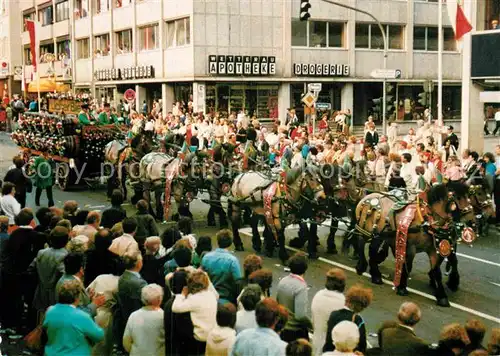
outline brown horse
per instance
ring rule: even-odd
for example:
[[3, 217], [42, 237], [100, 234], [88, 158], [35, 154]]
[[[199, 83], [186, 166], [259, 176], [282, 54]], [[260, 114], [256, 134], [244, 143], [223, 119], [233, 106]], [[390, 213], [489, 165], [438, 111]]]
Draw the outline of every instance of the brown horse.
[[[278, 242], [280, 259], [284, 262], [289, 258], [285, 248], [285, 240], [284, 229], [287, 224], [294, 221], [298, 218], [293, 214], [300, 212], [302, 204], [305, 200], [312, 201], [324, 200], [326, 196], [317, 171], [314, 167], [298, 167], [287, 172], [286, 176], [274, 177], [258, 172], [249, 172], [238, 175], [231, 186], [230, 208], [233, 234], [236, 248], [242, 251], [243, 245], [239, 233], [241, 211], [246, 207], [252, 210], [253, 214], [265, 217], [266, 224]], [[260, 249], [260, 238], [256, 226], [252, 226], [253, 235], [252, 240], [255, 249]], [[274, 241], [265, 241], [268, 252], [274, 250]], [[252, 223], [256, 223], [256, 219], [252, 219]]]
[[[463, 226], [462, 222], [470, 222], [476, 219], [467, 197], [452, 196], [445, 185], [438, 185], [430, 188], [425, 198], [422, 194], [413, 202], [408, 204], [389, 194], [375, 193], [370, 194], [360, 201], [356, 209], [356, 233], [358, 237], [358, 251], [360, 258], [356, 267], [358, 274], [362, 274], [369, 265], [372, 282], [376, 284], [382, 284], [382, 278], [378, 265], [386, 259], [389, 246], [396, 258], [395, 284], [398, 295], [408, 295], [407, 289], [408, 277], [411, 271], [414, 258], [417, 253], [424, 252], [429, 256], [431, 269], [429, 273], [430, 280], [438, 305], [446, 307], [450, 305], [443, 285], [440, 266], [446, 256], [450, 262], [452, 269], [449, 278], [448, 285], [452, 291], [458, 289], [459, 284], [458, 263], [456, 255], [456, 242], [460, 236]], [[364, 249], [366, 242], [370, 242], [369, 253], [369, 263], [366, 259]]]
[[488, 192], [488, 190], [484, 184], [474, 184], [469, 187], [468, 194], [475, 213], [478, 220], [478, 228], [480, 235], [487, 235], [488, 228], [488, 224], [491, 218], [495, 216], [495, 209], [493, 205], [493, 201], [491, 196]]

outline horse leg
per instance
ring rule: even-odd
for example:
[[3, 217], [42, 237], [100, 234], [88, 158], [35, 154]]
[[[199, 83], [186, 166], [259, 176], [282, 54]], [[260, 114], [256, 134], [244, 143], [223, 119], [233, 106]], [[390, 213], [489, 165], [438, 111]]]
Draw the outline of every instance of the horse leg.
[[460, 278], [458, 270], [458, 261], [456, 253], [452, 253], [452, 254], [448, 256], [448, 260], [451, 265], [451, 272], [448, 279], [447, 284], [447, 285], [454, 293], [458, 290], [460, 282]]
[[[354, 244], [350, 237], [349, 235], [345, 236], [342, 245], [342, 253], [347, 255], [349, 252], [351, 245], [353, 246], [353, 252], [352, 259], [356, 260], [357, 259], [359, 258], [358, 247], [355, 243]], [[350, 220], [348, 228], [348, 231], [353, 231], [355, 228], [356, 219], [355, 214], [355, 209], [350, 209], [349, 212]]]
[[436, 298], [437, 304], [438, 306], [447, 307], [451, 307], [447, 297], [442, 281], [442, 275], [440, 267], [443, 261], [442, 257], [437, 255], [436, 251], [428, 252], [428, 254], [430, 259], [431, 267], [429, 274], [431, 285], [434, 289], [434, 294]]
[[402, 296], [407, 296], [409, 293], [407, 289], [408, 283], [408, 279], [412, 269], [414, 258], [416, 254], [416, 247], [412, 245], [407, 250], [406, 256], [406, 260], [404, 264], [401, 276], [400, 283], [396, 290], [397, 295]]
[[162, 196], [163, 190], [161, 186], [162, 185], [154, 187], [155, 202], [156, 208], [156, 219], [160, 221], [164, 221], [164, 212], [162, 202]]
[[327, 253], [330, 254], [338, 254], [338, 251], [335, 242], [335, 236], [338, 229], [338, 225], [339, 223], [337, 219], [333, 218], [332, 218], [330, 230], [327, 240]]
[[258, 253], [262, 252], [261, 251], [261, 244], [262, 246], [261, 238], [260, 234], [258, 230], [258, 225], [260, 218], [260, 216], [254, 213], [251, 218], [252, 239], [252, 246], [254, 250]]
[[283, 226], [282, 228], [281, 223], [277, 226], [276, 226], [278, 237], [279, 252], [278, 253], [279, 257], [283, 264], [286, 264], [289, 258], [289, 255], [286, 249], [285, 244], [285, 233], [284, 228]]
[[388, 247], [386, 242], [379, 237], [374, 237], [371, 242], [369, 246], [369, 262], [371, 279], [372, 283], [381, 285], [383, 284], [382, 277], [381, 273], [379, 269], [379, 264], [383, 262], [387, 258], [388, 252]]
[[122, 169], [121, 179], [118, 178], [119, 182], [123, 195], [124, 201], [128, 200], [127, 199], [128, 194], [127, 194], [126, 177], [127, 170], [124, 166], [120, 168]]
[[236, 251], [244, 251], [243, 243], [242, 242], [239, 231], [240, 225], [240, 207], [235, 205], [233, 205], [231, 211], [232, 209], [231, 222], [232, 220], [232, 225], [233, 239]]
[[274, 249], [276, 246], [276, 241], [275, 239], [271, 228], [265, 219], [264, 218], [264, 223], [265, 227], [263, 233], [265, 246], [266, 254], [267, 257], [273, 257], [274, 253]]
[[309, 259], [316, 259], [318, 258], [317, 253], [317, 243], [318, 239], [317, 234], [318, 225], [315, 223], [311, 223], [309, 228], [308, 241], [308, 249]]
[[299, 249], [303, 248], [307, 240], [307, 239], [308, 232], [307, 223], [301, 221], [300, 223], [299, 221], [299, 228], [298, 235], [297, 237], [290, 240], [289, 245], [294, 248]]
[[359, 259], [356, 266], [356, 270], [358, 275], [361, 275], [367, 270], [368, 264], [365, 253], [365, 242], [364, 237], [355, 233], [353, 234], [356, 234], [352, 237], [356, 240], [357, 237], [357, 243], [359, 255]]

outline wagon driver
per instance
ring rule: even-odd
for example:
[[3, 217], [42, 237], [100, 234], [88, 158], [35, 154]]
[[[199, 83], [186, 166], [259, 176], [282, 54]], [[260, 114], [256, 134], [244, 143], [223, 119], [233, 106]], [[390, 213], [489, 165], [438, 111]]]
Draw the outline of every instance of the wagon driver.
[[89, 114], [89, 106], [88, 104], [84, 104], [82, 105], [81, 106], [81, 110], [78, 116], [78, 123], [81, 125], [90, 125], [92, 124], [91, 120], [91, 116]]
[[100, 125], [108, 125], [118, 123], [118, 120], [116, 115], [112, 113], [111, 112], [109, 103], [105, 103], [103, 112], [100, 113], [98, 117], [98, 121]]

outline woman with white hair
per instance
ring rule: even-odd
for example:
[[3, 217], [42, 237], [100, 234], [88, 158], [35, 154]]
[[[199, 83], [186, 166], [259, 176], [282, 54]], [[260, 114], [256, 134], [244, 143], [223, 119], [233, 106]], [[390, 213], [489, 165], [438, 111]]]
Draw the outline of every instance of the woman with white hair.
[[331, 335], [335, 346], [335, 350], [323, 353], [323, 356], [352, 356], [359, 355], [353, 351], [357, 347], [359, 340], [360, 336], [358, 326], [352, 322], [348, 321], [342, 321], [335, 326], [332, 331]]
[[156, 356], [163, 356], [165, 353], [165, 346], [164, 327], [163, 323], [164, 313], [160, 306], [163, 298], [163, 291], [162, 287], [156, 284], [150, 284], [141, 289], [141, 297], [144, 307], [132, 313], [128, 320], [123, 337], [123, 346], [130, 356], [139, 356], [143, 355]]

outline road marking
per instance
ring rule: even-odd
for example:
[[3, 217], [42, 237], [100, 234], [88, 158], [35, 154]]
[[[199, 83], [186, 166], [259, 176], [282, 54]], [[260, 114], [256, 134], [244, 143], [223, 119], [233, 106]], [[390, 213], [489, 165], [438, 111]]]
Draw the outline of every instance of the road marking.
[[91, 209], [99, 209], [107, 207], [104, 205], [89, 206], [91, 205], [87, 206], [84, 207]]
[[[494, 322], [500, 325], [500, 319], [482, 312], [461, 305], [456, 303], [450, 302], [451, 307], [474, 315]], [[321, 257], [319, 257], [318, 260], [327, 264], [329, 264], [343, 269], [355, 273], [357, 273], [355, 268]], [[435, 296], [429, 294], [409, 287], [408, 286], [407, 290], [412, 293], [434, 301], [436, 301]], [[241, 234], [242, 233], [248, 236], [252, 236], [251, 233], [251, 228], [244, 228], [239, 230]], [[394, 286], [393, 282], [386, 279], [382, 279], [384, 284], [388, 285], [392, 287]], [[302, 251], [299, 249], [293, 248], [287, 245], [286, 248], [292, 251], [297, 252]], [[362, 275], [371, 279], [371, 275], [369, 273], [366, 272]]]
[[486, 260], [479, 258], [463, 254], [456, 252], [457, 256], [458, 256], [470, 259], [476, 261], [491, 265], [498, 267], [500, 267], [500, 263], [496, 263], [488, 260]]
[[500, 284], [499, 283], [489, 282], [489, 283], [494, 285], [500, 287]]

